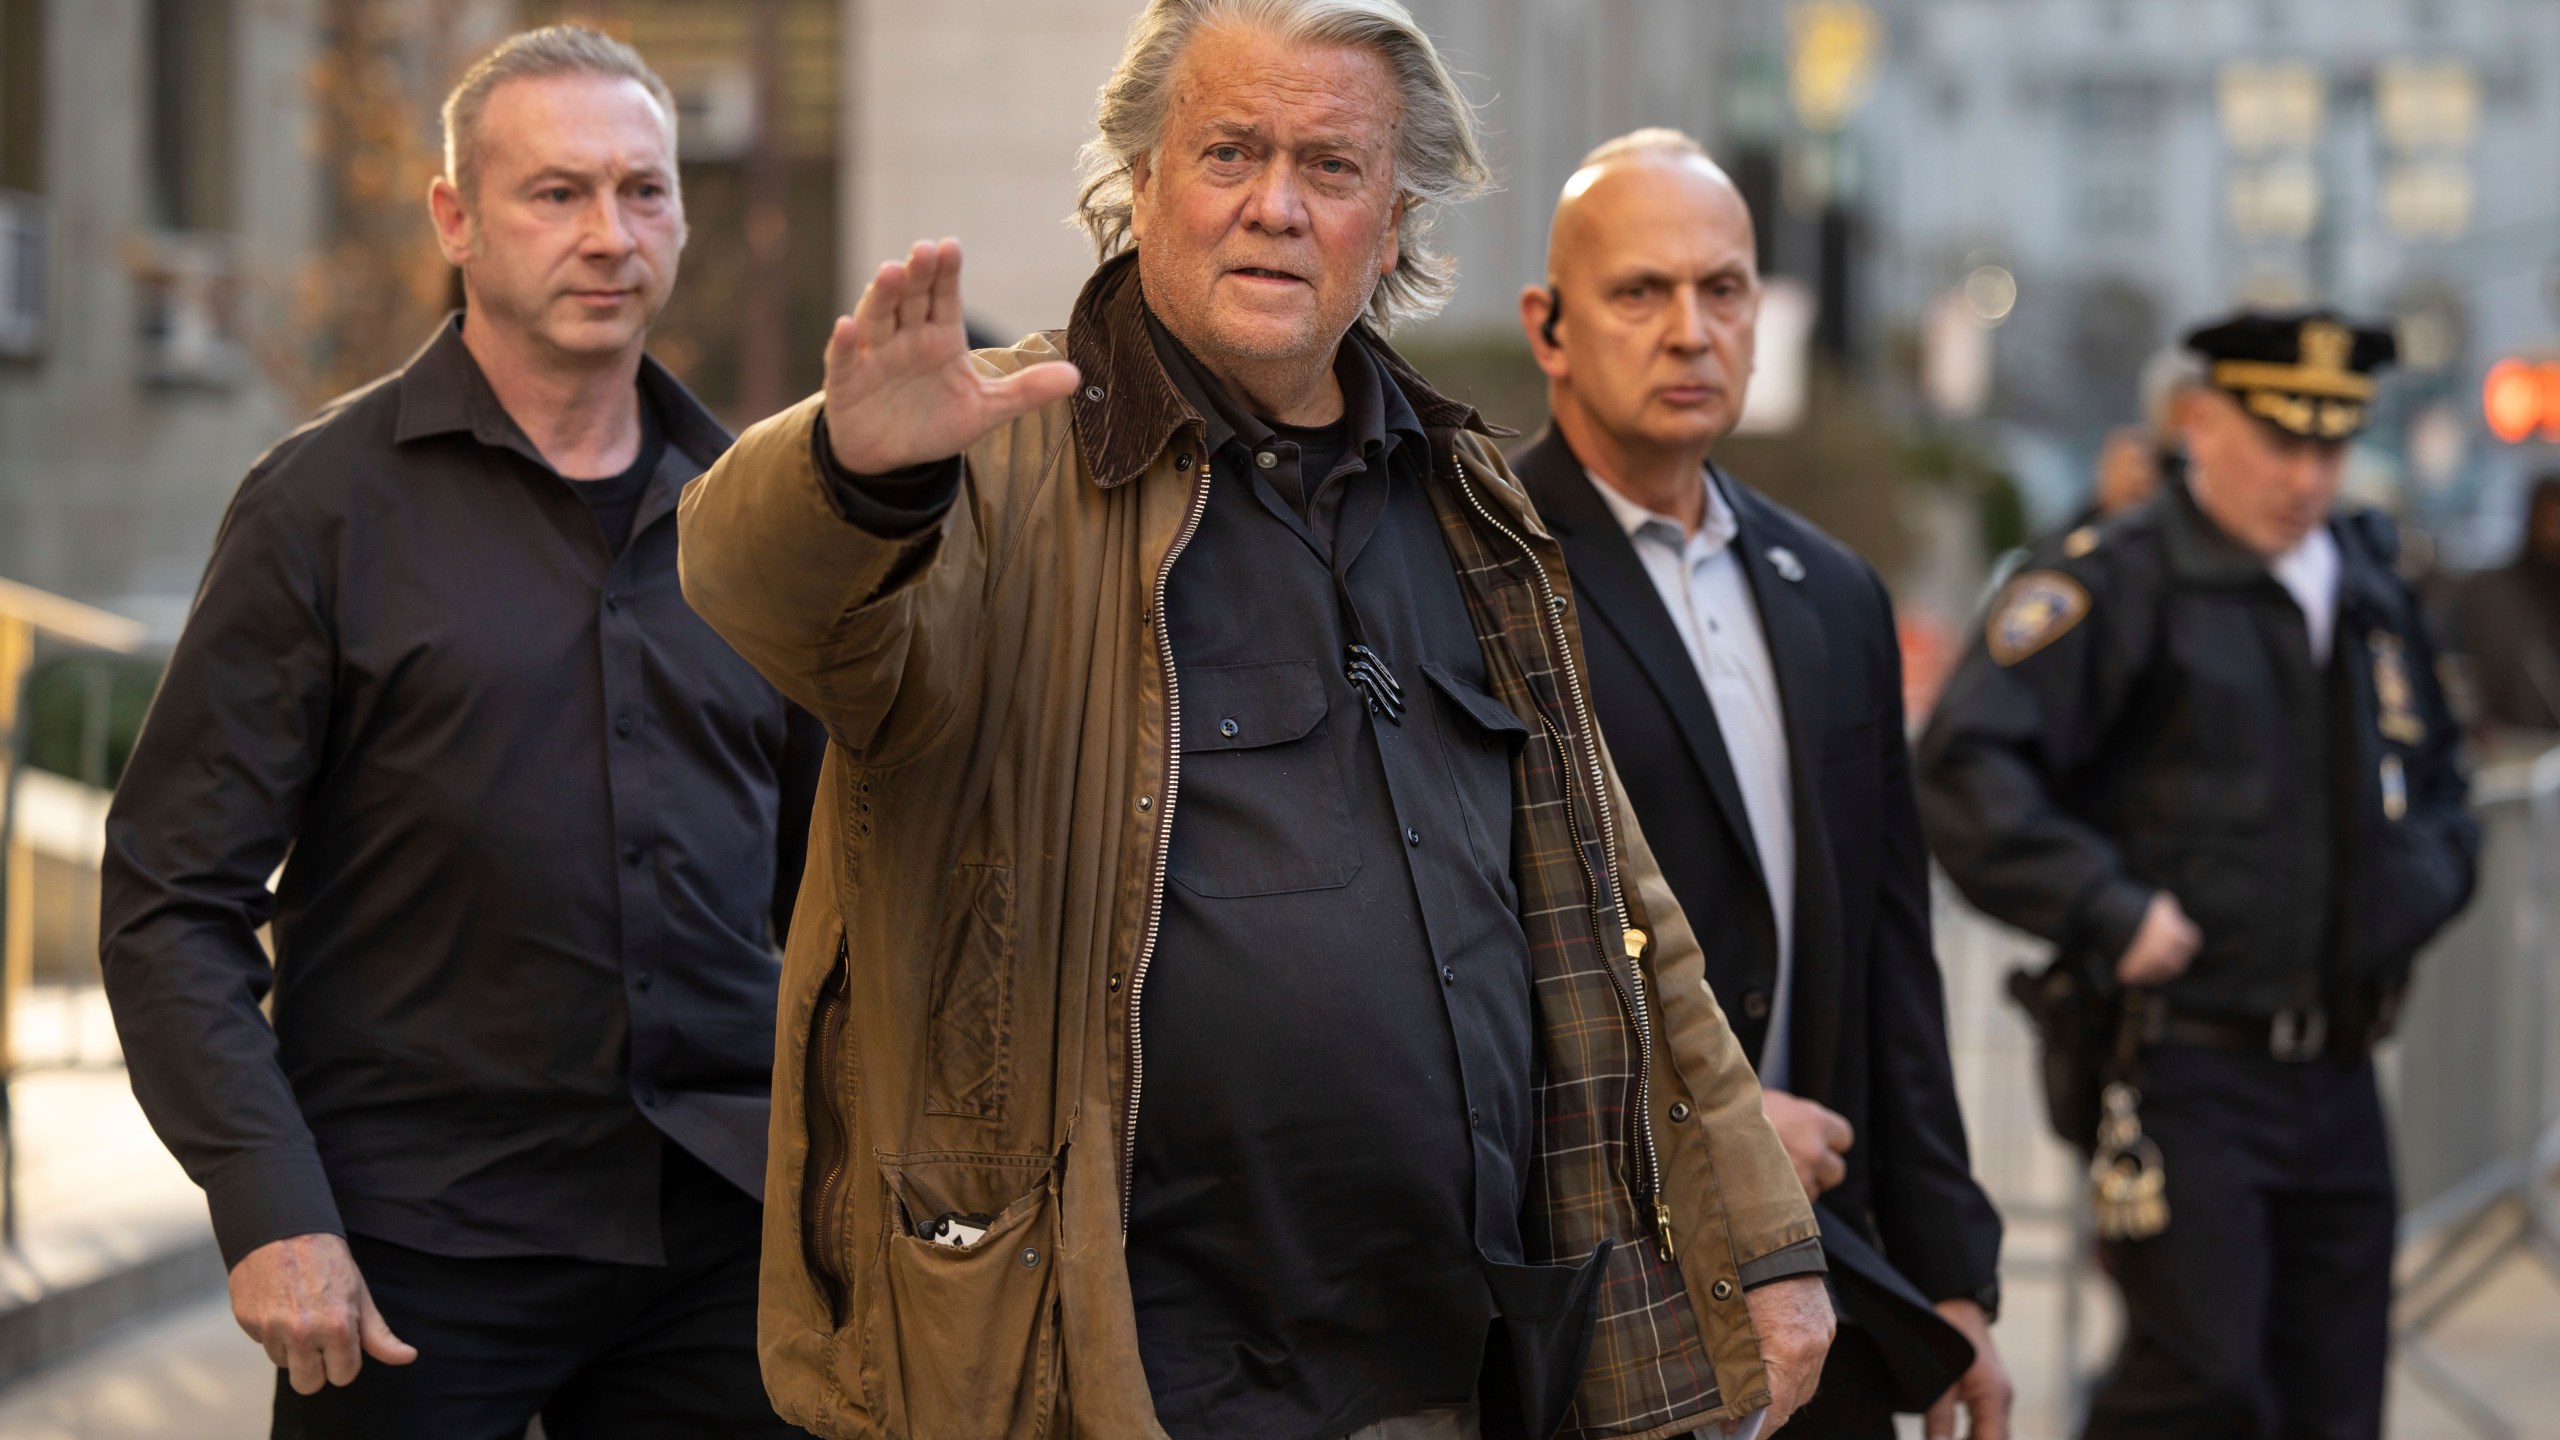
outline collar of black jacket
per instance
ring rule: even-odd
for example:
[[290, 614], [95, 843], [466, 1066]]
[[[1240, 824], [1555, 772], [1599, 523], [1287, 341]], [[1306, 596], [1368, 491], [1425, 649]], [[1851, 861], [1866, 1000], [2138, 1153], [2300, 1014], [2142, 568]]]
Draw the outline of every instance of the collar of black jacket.
[[[399, 405], [393, 441], [402, 445], [432, 436], [466, 431], [484, 445], [513, 450], [547, 469], [550, 465], [503, 406], [461, 337], [466, 314], [460, 310], [449, 315], [432, 338], [406, 363], [396, 380]], [[687, 388], [655, 360], [643, 354], [638, 383], [666, 428], [667, 442], [704, 469], [724, 454], [733, 437]]]
[[[2272, 581], [2269, 564], [2228, 536], [2202, 509], [2182, 478], [2165, 485], [2159, 505], [2163, 542], [2172, 572], [2182, 583], [2217, 586], [2243, 586]], [[2340, 547], [2340, 595], [2388, 610], [2395, 592], [2390, 558], [2368, 533], [2370, 527], [2361, 513], [2336, 516], [2327, 521]]]
[[[1084, 378], [1072, 401], [1077, 437], [1097, 486], [1108, 489], [1134, 478], [1158, 457], [1178, 428], [1207, 423], [1166, 372], [1146, 328], [1147, 313], [1133, 251], [1106, 260], [1086, 283], [1071, 314], [1064, 347]], [[1345, 343], [1362, 343], [1402, 394], [1426, 433], [1464, 429], [1493, 434], [1474, 408], [1439, 394], [1363, 322], [1355, 327]]]

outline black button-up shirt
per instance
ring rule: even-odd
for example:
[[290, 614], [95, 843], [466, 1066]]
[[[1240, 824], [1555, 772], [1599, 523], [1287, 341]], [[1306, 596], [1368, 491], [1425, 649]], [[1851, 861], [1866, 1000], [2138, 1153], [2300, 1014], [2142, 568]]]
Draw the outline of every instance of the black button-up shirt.
[[[1164, 615], [1179, 681], [1183, 754], [1159, 944], [1141, 1002], [1149, 1086], [1139, 1116], [1127, 1253], [1142, 1352], [1160, 1419], [1174, 1437], [1334, 1438], [1375, 1420], [1473, 1400], [1490, 1322], [1503, 1311], [1504, 1268], [1522, 1261], [1519, 1219], [1534, 1130], [1532, 969], [1511, 875], [1511, 759], [1526, 727], [1489, 695], [1483, 657], [1422, 474], [1427, 443], [1405, 399], [1355, 336], [1339, 353], [1346, 414], [1335, 436], [1276, 429], [1248, 414], [1160, 330], [1159, 355], [1208, 425], [1209, 496], [1201, 525], [1171, 573]], [[1399, 725], [1371, 713], [1345, 673], [1344, 649], [1355, 634], [1388, 661], [1408, 706]]]
[[[644, 362], [640, 388], [666, 440], [623, 547], [609, 547], [589, 506], [504, 413], [453, 322], [396, 377], [354, 395], [278, 445], [243, 482], [108, 821], [101, 956], [135, 1091], [158, 1131], [207, 1194], [226, 1260], [288, 1235], [349, 1230], [449, 1256], [560, 1255], [636, 1264], [660, 1261], [660, 1152], [672, 1140], [750, 1193], [761, 1191], [778, 960], [824, 737], [688, 609], [678, 587], [674, 514], [680, 489], [723, 451], [729, 436], [670, 375]], [[273, 967], [256, 934], [272, 922]]]

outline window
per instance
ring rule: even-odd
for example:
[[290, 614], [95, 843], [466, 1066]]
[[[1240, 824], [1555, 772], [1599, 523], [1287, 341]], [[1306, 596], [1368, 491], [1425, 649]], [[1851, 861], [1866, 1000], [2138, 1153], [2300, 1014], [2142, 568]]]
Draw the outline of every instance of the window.
[[233, 335], [232, 239], [236, 152], [233, 0], [150, 0], [147, 69], [150, 86], [148, 210], [158, 232], [138, 273], [143, 287], [141, 377], [154, 385], [223, 387], [236, 380], [242, 359]]
[[43, 351], [47, 253], [50, 231], [43, 200], [46, 90], [43, 57], [45, 0], [0, 0], [0, 358], [28, 359]]
[[30, 194], [42, 193], [45, 95], [43, 57], [45, 0], [0, 0], [0, 187]]
[[2159, 178], [2159, 118], [2166, 102], [2161, 84], [2143, 77], [2086, 77], [2067, 87], [2063, 106], [2073, 146], [2073, 217], [2081, 231], [2092, 236], [2148, 234], [2157, 218]]
[[231, 229], [234, 164], [233, 7], [230, 0], [150, 0], [149, 72], [151, 104], [150, 158], [151, 214], [161, 229], [215, 233]]

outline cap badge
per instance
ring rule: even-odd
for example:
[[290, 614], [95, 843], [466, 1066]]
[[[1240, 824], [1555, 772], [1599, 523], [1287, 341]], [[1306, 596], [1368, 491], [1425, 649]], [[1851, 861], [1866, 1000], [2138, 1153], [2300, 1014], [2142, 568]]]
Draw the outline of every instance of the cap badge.
[[2300, 363], [2307, 368], [2322, 371], [2345, 371], [2355, 339], [2348, 328], [2333, 321], [2312, 319], [2301, 326], [2298, 341]]

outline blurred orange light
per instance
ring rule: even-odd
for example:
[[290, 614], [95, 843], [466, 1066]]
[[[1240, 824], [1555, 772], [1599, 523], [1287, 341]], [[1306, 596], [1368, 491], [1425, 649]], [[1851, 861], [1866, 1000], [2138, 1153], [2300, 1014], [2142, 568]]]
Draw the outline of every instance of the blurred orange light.
[[2560, 438], [2560, 364], [2507, 359], [2490, 368], [2483, 385], [2483, 408], [2489, 428], [2501, 441], [2519, 443], [2538, 430]]

